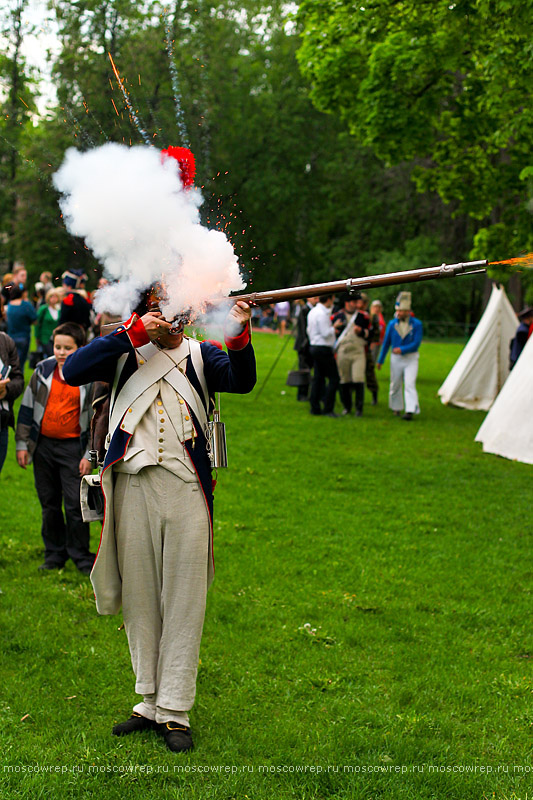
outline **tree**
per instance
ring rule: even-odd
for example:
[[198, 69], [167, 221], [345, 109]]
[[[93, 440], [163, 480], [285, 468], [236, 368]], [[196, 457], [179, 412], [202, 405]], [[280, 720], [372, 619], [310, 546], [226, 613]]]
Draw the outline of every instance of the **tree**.
[[470, 215], [484, 230], [498, 225], [490, 239], [494, 248], [484, 257], [503, 258], [531, 247], [532, 237], [527, 184], [520, 178], [528, 178], [533, 142], [533, 109], [529, 101], [533, 72], [531, 53], [533, 2], [527, 0], [517, 5], [509, 0], [433, 0], [375, 0], [368, 4], [330, 0], [303, 0], [298, 11], [303, 31], [298, 58], [302, 71], [312, 85], [311, 96], [319, 109], [340, 115], [353, 135], [386, 163], [413, 162], [413, 178], [421, 191], [435, 190], [445, 202], [455, 202], [457, 211]]
[[[24, 210], [20, 246], [35, 266], [49, 266], [57, 275], [69, 265], [82, 266], [91, 276], [101, 269], [81, 243], [68, 236], [59, 217], [57, 195], [49, 180], [70, 145], [83, 149], [111, 140], [139, 145], [146, 135], [156, 147], [190, 144], [197, 161], [197, 180], [205, 199], [203, 212], [205, 224], [222, 228], [228, 234], [255, 289], [264, 289], [365, 274], [370, 271], [425, 265], [430, 253], [435, 263], [464, 256], [471, 242], [471, 231], [464, 215], [450, 216], [455, 206], [445, 207], [436, 192], [417, 193], [411, 179], [412, 165], [407, 163], [386, 167], [374, 153], [346, 133], [343, 122], [314, 108], [295, 56], [300, 41], [298, 29], [288, 18], [286, 4], [256, 0], [176, 1], [171, 14], [156, 4], [134, 6], [125, 0], [69, 4], [63, 0], [57, 2], [63, 47], [54, 72], [60, 103], [56, 110], [29, 132], [25, 141]], [[111, 41], [113, 56], [142, 133], [126, 106], [104, 47]], [[176, 115], [176, 101], [182, 108], [185, 130]]]
[[4, 96], [0, 126], [0, 218], [0, 260], [7, 269], [11, 269], [17, 255], [15, 242], [19, 209], [19, 202], [17, 182], [20, 168], [20, 149], [24, 127], [28, 122], [31, 112], [34, 107], [24, 59], [22, 55], [23, 21], [23, 13], [27, 4], [26, 0], [18, 0], [17, 5], [0, 8], [2, 29], [1, 36], [5, 44], [5, 49], [0, 58], [0, 87]]
[[54, 5], [62, 48], [53, 70], [61, 110], [81, 149], [104, 143], [108, 139], [130, 143], [131, 129], [128, 111], [124, 106], [119, 83], [112, 71], [108, 53], [120, 64], [120, 58], [128, 43], [142, 27], [152, 23], [148, 13], [150, 3], [131, 0], [81, 0], [72, 4], [69, 0], [55, 0]]

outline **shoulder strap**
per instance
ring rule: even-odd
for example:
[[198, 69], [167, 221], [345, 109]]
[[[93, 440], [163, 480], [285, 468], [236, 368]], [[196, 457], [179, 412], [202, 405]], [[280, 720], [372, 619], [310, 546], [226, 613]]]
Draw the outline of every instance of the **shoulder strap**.
[[111, 415], [115, 402], [116, 395], [118, 383], [125, 364], [128, 356], [127, 352], [119, 357], [113, 383], [111, 390], [110, 397], [109, 411]]
[[347, 323], [344, 329], [339, 337], [335, 343], [334, 348], [336, 351], [339, 346], [348, 333], [351, 326], [355, 319], [358, 312], [357, 313], [357, 309]]
[[204, 363], [200, 343], [194, 339], [190, 339], [189, 344], [192, 364], [201, 386], [204, 397], [205, 405], [208, 413], [210, 404], [209, 399], [209, 395], [206, 381], [203, 366]]
[[113, 432], [132, 403], [149, 387], [155, 382], [164, 376], [172, 367], [164, 356], [163, 351], [160, 351], [147, 361], [144, 366], [136, 370], [128, 379], [117, 396], [111, 408], [110, 431]]

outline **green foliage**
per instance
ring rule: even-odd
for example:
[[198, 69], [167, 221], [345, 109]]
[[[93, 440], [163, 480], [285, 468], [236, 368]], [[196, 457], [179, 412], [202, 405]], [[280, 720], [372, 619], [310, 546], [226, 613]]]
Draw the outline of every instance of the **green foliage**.
[[[96, 0], [86, 0], [79, 4], [73, 4], [65, 0], [56, 0], [54, 6], [62, 47], [61, 53], [54, 66], [54, 73], [61, 109], [80, 141], [78, 145], [83, 149], [93, 145], [104, 131], [111, 131], [113, 140], [128, 142], [130, 133], [128, 114], [121, 111], [124, 103], [118, 102], [120, 93], [111, 69], [108, 53], [114, 58], [118, 58], [129, 38], [134, 36], [143, 22], [143, 10], [146, 15], [147, 4], [125, 0], [113, 0], [107, 4]], [[116, 111], [111, 101], [115, 99]], [[87, 117], [82, 123], [82, 114]]]
[[183, 757], [170, 754], [155, 732], [113, 738], [110, 727], [128, 714], [136, 698], [129, 654], [120, 617], [97, 617], [89, 581], [69, 563], [61, 572], [41, 575], [40, 513], [31, 474], [16, 467], [13, 440], [0, 479], [3, 502], [0, 506], [2, 666], [2, 708], [0, 791], [2, 798], [160, 798], [288, 800], [396, 798], [402, 800], [525, 798], [531, 760], [531, 554], [530, 501], [531, 466], [483, 454], [474, 437], [485, 415], [442, 406], [435, 392], [460, 353], [460, 345], [422, 343], [419, 386], [422, 414], [411, 425], [393, 417], [386, 407], [387, 363], [380, 375], [380, 405], [365, 408], [363, 418], [314, 418], [284, 383], [295, 356], [288, 346], [259, 398], [259, 390], [283, 343], [278, 335], [254, 335], [259, 370], [258, 387], [251, 396], [222, 398], [228, 433], [230, 469], [219, 471], [215, 502], [215, 580], [209, 592], [196, 701], [191, 717], [196, 749]]
[[[516, 237], [517, 231], [510, 230], [508, 226], [501, 222], [490, 226], [479, 229], [475, 236], [471, 255], [472, 259], [487, 258], [491, 261], [503, 260], [509, 252], [521, 252]], [[490, 267], [488, 273], [492, 279], [503, 284], [508, 283], [511, 295], [515, 294], [518, 288], [515, 306], [522, 306], [522, 296], [524, 301], [529, 303], [533, 302], [533, 271], [529, 268], [524, 269], [519, 266], [500, 265]]]
[[58, 202], [58, 195], [52, 183], [52, 177], [63, 157], [65, 150], [73, 144], [61, 124], [49, 122], [47, 126], [28, 127], [21, 142], [21, 150], [24, 154], [17, 179], [18, 209], [18, 220], [16, 232], [17, 252], [27, 265], [30, 284], [35, 281], [43, 270], [50, 270], [54, 278], [58, 278], [66, 268], [84, 268], [89, 275], [99, 266], [82, 242], [67, 234], [62, 220]]
[[[384, 314], [387, 319], [392, 317], [395, 299], [401, 290], [412, 292], [413, 309], [416, 316], [429, 321], [461, 321], [467, 325], [475, 323], [481, 313], [483, 282], [474, 278], [459, 276], [451, 279], [430, 281], [413, 284], [380, 287], [378, 293], [384, 307]], [[424, 235], [406, 241], [401, 249], [376, 254], [376, 259], [369, 265], [368, 274], [381, 274], [440, 265], [443, 261], [442, 252], [435, 240]]]
[[[453, 178], [453, 168], [442, 169], [442, 183], [417, 192], [434, 168], [427, 159], [408, 160], [431, 136], [423, 115], [439, 113], [432, 88], [421, 95], [420, 103], [405, 103], [390, 90], [420, 91], [446, 52], [445, 12], [438, 7], [442, 28], [425, 68], [420, 47], [404, 48], [410, 6], [401, 6], [398, 19], [387, 19], [383, 29], [362, 27], [359, 13], [347, 13], [344, 4], [335, 5], [350, 36], [346, 45], [341, 24], [331, 34], [337, 45], [324, 67], [323, 77], [339, 95], [335, 113], [327, 115], [314, 108], [295, 56], [300, 40], [300, 23], [290, 19], [288, 5], [254, 0], [181, 1], [172, 7], [128, 0], [70, 2], [61, 0], [54, 3], [62, 49], [52, 72], [60, 103], [44, 118], [18, 127], [16, 140], [4, 146], [17, 157], [17, 178], [9, 183], [9, 196], [17, 201], [16, 223], [11, 239], [17, 257], [26, 260], [32, 282], [45, 267], [58, 276], [70, 265], [86, 269], [92, 289], [102, 269], [82, 243], [66, 233], [51, 180], [69, 146], [85, 149], [113, 141], [141, 145], [146, 137], [158, 147], [188, 143], [197, 157], [197, 182], [204, 194], [203, 222], [224, 230], [233, 243], [251, 287], [259, 290], [386, 271], [382, 265], [405, 264], [409, 267], [467, 259], [480, 221], [469, 221], [461, 200], [442, 192], [443, 181]], [[371, 98], [377, 93], [388, 112], [371, 126], [384, 125], [375, 139], [347, 134], [344, 119], [356, 79], [370, 81], [365, 115], [380, 109]], [[454, 303], [442, 304], [436, 289], [424, 289], [423, 317], [439, 319], [442, 312], [456, 322], [474, 319], [479, 310], [479, 298], [468, 281], [455, 283]], [[509, 248], [504, 255], [522, 248], [523, 227], [519, 213], [513, 229], [501, 218]], [[108, 59], [111, 52], [143, 133], [131, 117]], [[421, 42], [429, 40], [436, 25], [418, 11]], [[402, 128], [406, 135], [394, 153], [395, 165], [383, 165], [392, 135], [399, 140]], [[185, 132], [175, 116], [176, 88], [185, 122]], [[476, 193], [479, 181], [470, 176], [464, 189]], [[529, 184], [527, 169], [519, 186], [524, 192]], [[351, 57], [347, 62], [340, 57], [345, 43]], [[416, 115], [417, 124], [408, 125], [409, 114]], [[321, 16], [328, 3], [315, 6]], [[389, 50], [383, 33], [388, 31], [391, 38]], [[173, 45], [167, 46], [167, 29]]]
[[[343, 122], [315, 110], [309, 99], [307, 86], [299, 70], [295, 55], [300, 38], [284, 4], [265, 4], [262, 0], [179, 3], [174, 14], [165, 14], [159, 5], [125, 2], [71, 4], [62, 0], [54, 4], [63, 48], [53, 70], [60, 106], [28, 130], [17, 146], [22, 155], [17, 193], [20, 210], [16, 238], [19, 257], [26, 259], [33, 280], [45, 266], [58, 275], [68, 266], [82, 266], [90, 276], [98, 276], [101, 269], [81, 242], [70, 238], [62, 226], [51, 178], [69, 146], [85, 149], [111, 140], [135, 145], [144, 141], [126, 107], [106, 52], [111, 52], [143, 132], [157, 147], [189, 143], [197, 158], [197, 182], [204, 194], [203, 222], [226, 231], [254, 288], [265, 289], [364, 274], [378, 252], [402, 250], [405, 241], [426, 235], [437, 241], [446, 259], [465, 258], [471, 245], [471, 232], [461, 216], [451, 218], [456, 208], [446, 209], [435, 193], [417, 194], [412, 183], [412, 165], [387, 166], [345, 132]], [[175, 115], [175, 89], [179, 90], [186, 131], [184, 135]], [[173, 78], [166, 39], [169, 26], [177, 75]]]
[[0, 36], [5, 49], [0, 56], [0, 151], [0, 263], [10, 268], [17, 257], [16, 237], [19, 215], [17, 192], [21, 160], [21, 152], [24, 133], [29, 124], [30, 115], [34, 108], [31, 80], [22, 52], [23, 28], [23, 12], [27, 5], [27, 0], [21, 0], [17, 5], [0, 3]]
[[413, 176], [420, 191], [436, 190], [445, 202], [456, 202], [456, 209], [478, 220], [504, 224], [511, 255], [531, 246], [531, 221], [527, 187], [519, 177], [527, 177], [533, 143], [533, 113], [529, 99], [533, 70], [530, 29], [532, 0], [515, 6], [504, 0], [480, 0], [452, 3], [442, 0], [433, 3], [377, 1], [368, 6], [325, 0], [302, 0], [298, 15], [303, 27], [302, 42], [298, 57], [302, 71], [312, 84], [312, 98], [319, 108], [340, 115], [356, 138], [386, 162], [396, 163], [407, 160], [415, 165]]

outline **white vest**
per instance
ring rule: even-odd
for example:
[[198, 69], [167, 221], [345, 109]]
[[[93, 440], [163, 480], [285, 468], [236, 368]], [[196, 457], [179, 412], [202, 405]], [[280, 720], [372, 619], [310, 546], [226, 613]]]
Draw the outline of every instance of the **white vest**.
[[121, 416], [120, 428], [132, 434], [123, 459], [114, 466], [114, 471], [136, 475], [144, 466], [159, 465], [176, 475], [186, 482], [195, 482], [197, 477], [184, 443], [196, 435], [191, 415], [191, 407], [204, 428], [208, 418], [204, 406], [196, 391], [185, 376], [187, 359], [200, 345], [194, 340], [184, 339], [180, 346], [173, 350], [159, 351], [152, 343], [137, 350], [138, 369], [125, 385], [111, 412], [111, 419], [116, 421]]

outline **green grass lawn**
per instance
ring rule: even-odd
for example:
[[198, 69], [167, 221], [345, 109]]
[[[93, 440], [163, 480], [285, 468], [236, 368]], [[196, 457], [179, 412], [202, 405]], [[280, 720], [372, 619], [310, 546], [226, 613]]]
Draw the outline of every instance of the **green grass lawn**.
[[90, 582], [69, 563], [62, 572], [41, 574], [40, 511], [31, 474], [16, 467], [13, 442], [0, 481], [2, 685], [0, 798], [206, 798], [264, 800], [275, 798], [489, 798], [532, 798], [533, 648], [531, 629], [531, 467], [483, 454], [474, 437], [485, 415], [442, 406], [435, 393], [462, 349], [459, 344], [423, 343], [418, 384], [422, 413], [412, 424], [393, 417], [387, 406], [388, 366], [380, 374], [380, 401], [360, 418], [313, 418], [284, 381], [296, 360], [289, 344], [258, 400], [257, 393], [283, 342], [277, 335], [255, 334], [259, 373], [256, 391], [247, 397], [222, 396], [222, 415], [228, 430], [229, 469], [220, 472], [215, 499], [215, 581], [209, 593], [196, 701], [191, 717], [196, 748], [190, 755], [172, 755], [154, 732], [118, 738], [109, 735], [112, 724], [128, 716], [136, 699], [127, 644], [120, 617], [97, 617]]

